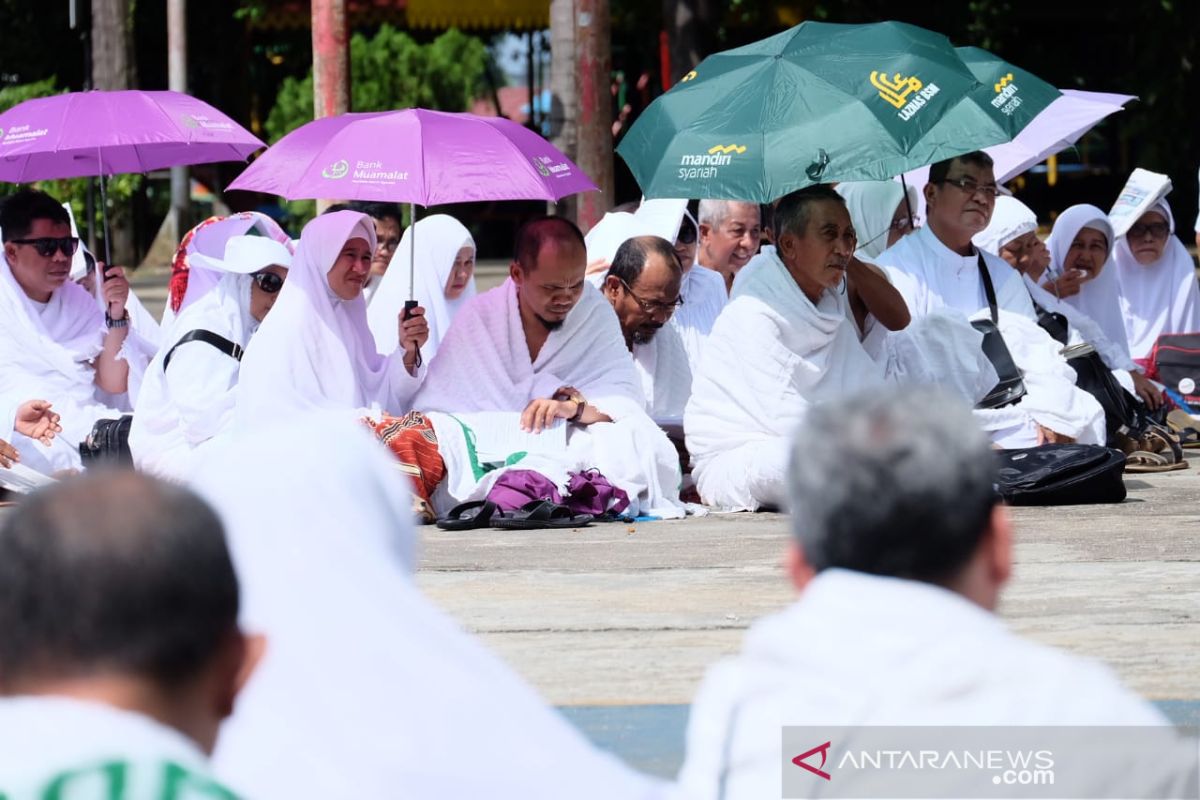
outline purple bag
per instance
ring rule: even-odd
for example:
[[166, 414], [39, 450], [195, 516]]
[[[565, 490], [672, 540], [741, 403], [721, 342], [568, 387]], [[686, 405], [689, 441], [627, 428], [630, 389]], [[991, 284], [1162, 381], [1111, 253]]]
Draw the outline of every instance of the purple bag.
[[629, 506], [630, 502], [627, 493], [611, 484], [597, 469], [591, 469], [571, 474], [567, 489], [566, 506], [575, 514], [589, 514], [598, 519], [608, 514], [619, 515]]
[[562, 497], [555, 484], [547, 477], [533, 470], [518, 469], [505, 472], [490, 489], [486, 499], [494, 503], [500, 511], [511, 511], [520, 509], [528, 503], [537, 500], [548, 500], [555, 504], [562, 504]]

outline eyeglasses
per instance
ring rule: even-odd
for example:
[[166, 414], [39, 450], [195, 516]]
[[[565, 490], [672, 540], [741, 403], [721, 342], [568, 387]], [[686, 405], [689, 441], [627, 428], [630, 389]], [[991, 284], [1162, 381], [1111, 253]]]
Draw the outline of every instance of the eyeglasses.
[[632, 289], [626, 281], [618, 278], [628, 294], [638, 305], [645, 314], [653, 316], [660, 313], [671, 314], [679, 307], [683, 305], [684, 301], [682, 294], [673, 301], [665, 303], [660, 301], [650, 301], [640, 298]]
[[252, 273], [252, 277], [259, 289], [268, 294], [274, 294], [280, 291], [284, 283], [284, 279], [275, 273], [267, 272]]
[[41, 237], [30, 239], [11, 239], [13, 243], [33, 246], [38, 255], [45, 257], [52, 257], [56, 250], [61, 251], [64, 256], [70, 257], [74, 255], [80, 243], [80, 239], [76, 237]]
[[400, 240], [399, 238], [380, 238], [377, 242], [377, 246], [379, 250], [386, 250], [390, 251], [394, 250], [398, 247]]
[[697, 240], [698, 232], [698, 226], [695, 220], [690, 213], [685, 209], [683, 218], [677, 235], [676, 242], [680, 244], [689, 245], [694, 244]]
[[1130, 227], [1128, 234], [1128, 238], [1133, 239], [1143, 239], [1147, 234], [1154, 239], [1165, 239], [1170, 232], [1168, 223], [1163, 222], [1156, 222], [1152, 223], [1137, 223]]
[[978, 193], [981, 193], [990, 199], [995, 199], [999, 193], [999, 187], [995, 184], [980, 184], [971, 178], [963, 177], [964, 178], [952, 179], [947, 178], [938, 182], [952, 185], [972, 197]]

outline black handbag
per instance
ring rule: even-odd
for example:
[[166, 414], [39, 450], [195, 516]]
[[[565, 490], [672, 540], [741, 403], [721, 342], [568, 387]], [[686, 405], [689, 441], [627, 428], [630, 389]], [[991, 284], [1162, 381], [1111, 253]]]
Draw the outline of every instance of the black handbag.
[[998, 478], [997, 491], [1006, 502], [1015, 506], [1040, 506], [1118, 503], [1126, 498], [1126, 489], [1122, 477], [1126, 458], [1121, 451], [1098, 445], [1074, 444], [1046, 444], [1038, 447], [995, 451], [998, 464]]
[[1027, 393], [1020, 370], [1016, 365], [997, 326], [998, 318], [998, 309], [993, 285], [981, 252], [977, 263], [990, 310], [990, 319], [972, 321], [972, 326], [983, 334], [982, 348], [997, 373], [999, 381], [975, 407], [981, 409], [995, 409], [1015, 404]]
[[200, 329], [195, 329], [187, 333], [176, 342], [164, 357], [162, 370], [166, 371], [174, 353], [181, 344], [193, 341], [201, 341], [217, 349], [240, 363], [244, 351], [242, 347], [236, 343], [211, 331]]
[[117, 419], [102, 419], [97, 421], [88, 437], [78, 445], [83, 467], [112, 466], [133, 468], [133, 460], [128, 441], [133, 415], [126, 414]]

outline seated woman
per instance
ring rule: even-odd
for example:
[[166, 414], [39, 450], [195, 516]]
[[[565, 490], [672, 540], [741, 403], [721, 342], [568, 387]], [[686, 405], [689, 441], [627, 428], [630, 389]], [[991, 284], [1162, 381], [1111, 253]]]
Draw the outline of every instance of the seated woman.
[[416, 265], [412, 277], [412, 294], [424, 307], [430, 336], [422, 349], [422, 360], [431, 362], [457, 311], [476, 293], [474, 277], [476, 247], [470, 232], [456, 218], [438, 213], [422, 219], [405, 231], [378, 288], [369, 303], [366, 315], [380, 353], [391, 353], [399, 344], [396, 320], [410, 294], [410, 266], [415, 228]]
[[[1052, 260], [1049, 249], [1038, 236], [1036, 214], [1021, 201], [1009, 196], [998, 196], [988, 228], [973, 238], [973, 242], [982, 249], [998, 255], [1021, 273], [1036, 308], [1063, 315], [1068, 321], [1069, 344], [1086, 343], [1092, 345], [1106, 365], [1126, 388], [1138, 395], [1152, 409], [1161, 404], [1161, 393], [1131, 357], [1126, 346], [1109, 339], [1100, 326], [1083, 311], [1053, 293], [1054, 282], [1048, 283], [1049, 289], [1040, 285]], [[1081, 231], [1087, 239], [1090, 228]]]
[[1120, 288], [1120, 304], [1131, 353], [1134, 359], [1147, 359], [1160, 334], [1200, 332], [1200, 298], [1195, 271], [1195, 262], [1175, 235], [1175, 222], [1169, 205], [1164, 198], [1139, 218], [1125, 235], [1119, 238], [1114, 249], [1115, 271]]
[[1121, 312], [1119, 296], [1120, 290], [1115, 268], [1111, 266], [1111, 251], [1115, 238], [1112, 227], [1105, 212], [1093, 205], [1079, 204], [1068, 208], [1055, 220], [1048, 242], [1051, 258], [1043, 288], [1087, 316], [1097, 324], [1107, 339], [1124, 352], [1130, 351]]
[[259, 426], [265, 419], [324, 409], [338, 410], [362, 419], [379, 417], [384, 409], [407, 410], [425, 372], [417, 363], [418, 349], [425, 344], [428, 334], [423, 308], [415, 309], [410, 319], [394, 318], [402, 345], [385, 356], [379, 353], [368, 325], [362, 289], [369, 273], [377, 241], [373, 222], [369, 216], [349, 210], [321, 215], [305, 225], [287, 280], [272, 312], [253, 339], [243, 359], [235, 417], [235, 429], [248, 430]]
[[[222, 260], [196, 252], [190, 258], [193, 294], [202, 283], [210, 287], [192, 300], [174, 320], [169, 338], [160, 348], [145, 377], [130, 433], [130, 446], [137, 467], [161, 476], [181, 480], [189, 476], [195, 453], [229, 429], [235, 404], [241, 354], [278, 297], [292, 261], [292, 252], [281, 242], [260, 236], [232, 236], [226, 243]], [[195, 279], [206, 269], [213, 274], [200, 281]]]

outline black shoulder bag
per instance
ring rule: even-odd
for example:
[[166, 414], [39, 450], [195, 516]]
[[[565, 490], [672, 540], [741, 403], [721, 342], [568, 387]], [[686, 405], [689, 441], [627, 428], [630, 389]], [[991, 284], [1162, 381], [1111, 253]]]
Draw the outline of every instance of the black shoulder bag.
[[195, 329], [182, 336], [166, 355], [163, 362], [163, 368], [165, 372], [176, 349], [183, 344], [193, 341], [201, 341], [212, 346], [240, 363], [244, 351], [242, 347], [234, 342], [213, 332], [202, 329]]
[[981, 252], [978, 256], [978, 268], [990, 310], [990, 318], [972, 321], [972, 326], [983, 334], [982, 349], [996, 371], [999, 381], [975, 407], [982, 409], [993, 409], [1012, 405], [1019, 401], [1026, 393], [1021, 372], [1015, 363], [997, 326], [998, 320], [998, 308], [993, 285]]

